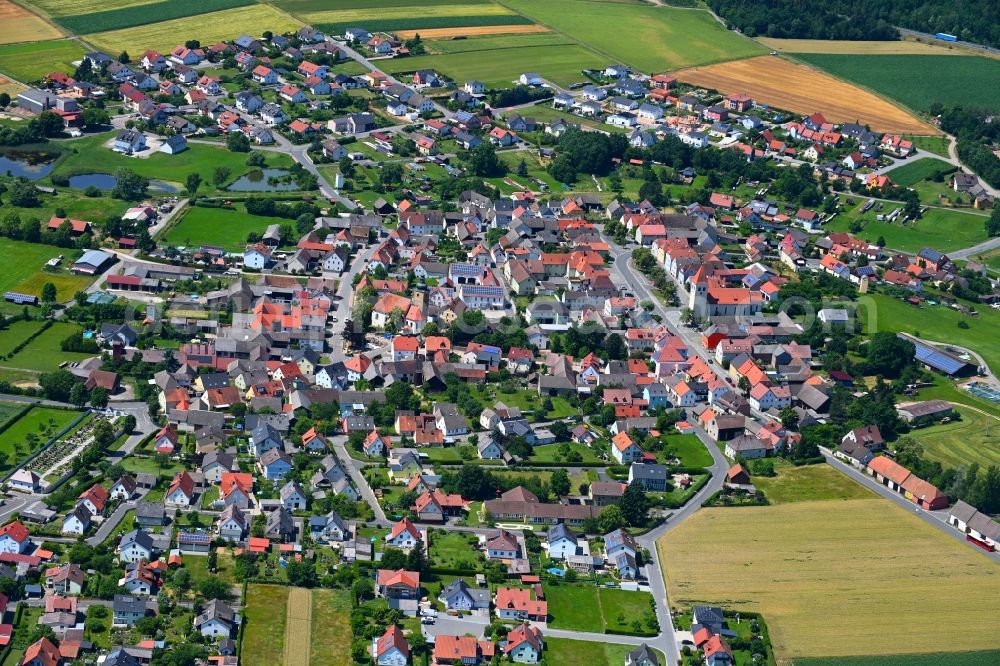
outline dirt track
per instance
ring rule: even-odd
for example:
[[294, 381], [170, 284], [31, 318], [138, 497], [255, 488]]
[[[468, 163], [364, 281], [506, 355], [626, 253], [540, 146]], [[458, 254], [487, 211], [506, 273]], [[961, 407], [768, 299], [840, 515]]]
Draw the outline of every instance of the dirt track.
[[287, 605], [284, 666], [310, 666], [310, 650], [312, 610], [311, 591], [305, 588], [290, 587]]

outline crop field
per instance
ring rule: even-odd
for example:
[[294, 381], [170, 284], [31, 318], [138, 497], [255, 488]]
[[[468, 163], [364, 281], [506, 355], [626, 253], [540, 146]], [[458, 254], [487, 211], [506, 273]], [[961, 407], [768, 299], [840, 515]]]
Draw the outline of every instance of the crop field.
[[196, 247], [203, 244], [216, 245], [233, 252], [242, 251], [246, 245], [248, 234], [252, 232], [262, 234], [270, 224], [288, 224], [289, 220], [282, 218], [250, 215], [246, 213], [241, 204], [236, 204], [236, 209], [229, 209], [202, 207], [191, 207], [177, 224], [169, 228], [161, 241], [174, 246]]
[[[846, 213], [839, 214], [825, 226], [827, 231], [848, 231], [852, 220], [859, 219], [864, 223], [863, 229], [854, 235], [870, 242], [877, 242], [880, 237], [884, 238], [887, 247], [907, 252], [917, 252], [923, 247], [929, 246], [945, 252], [971, 246], [987, 239], [984, 223], [986, 216], [976, 213], [930, 207], [917, 222], [907, 222], [905, 226], [899, 222], [878, 221], [874, 208], [863, 215], [859, 211], [865, 200], [856, 198], [857, 206]], [[882, 214], [889, 214], [898, 204], [885, 205]]]
[[605, 66], [606, 60], [580, 45], [561, 45], [507, 49], [478, 52], [472, 57], [463, 53], [455, 53], [440, 55], [429, 55], [381, 61], [380, 65], [389, 73], [411, 72], [417, 69], [428, 68], [437, 70], [458, 81], [473, 79], [481, 80], [489, 87], [507, 87], [524, 71], [538, 71], [542, 77], [564, 86], [584, 80], [581, 69]]
[[898, 167], [891, 170], [887, 173], [895, 184], [905, 187], [911, 187], [917, 183], [932, 177], [936, 172], [949, 173], [957, 168], [944, 161], [933, 158], [922, 158], [914, 161], [909, 161]]
[[[1000, 328], [1000, 312], [984, 306], [978, 308], [979, 314], [974, 318], [953, 309], [938, 305], [923, 305], [918, 307], [901, 300], [878, 294], [866, 296], [864, 303], [872, 307], [861, 310], [868, 331], [883, 331], [908, 333], [927, 340], [952, 344], [971, 349], [981, 355], [988, 366], [995, 371], [1000, 368], [1000, 337], [995, 334]], [[958, 328], [959, 321], [965, 322], [969, 328]]]
[[796, 54], [795, 57], [831, 74], [897, 101], [909, 108], [926, 112], [934, 102], [952, 105], [987, 107], [1000, 110], [1000, 86], [983, 84], [987, 81], [996, 81], [1000, 76], [1000, 60], [978, 56], [908, 55], [876, 55]]
[[300, 14], [304, 20], [322, 30], [337, 34], [347, 28], [361, 24], [370, 31], [403, 31], [408, 34], [429, 29], [468, 29], [497, 26], [532, 24], [530, 20], [501, 5], [487, 2], [451, 3], [431, 3], [427, 5], [411, 2], [406, 5], [379, 6], [377, 13], [371, 6], [333, 9], [327, 7], [314, 11], [305, 11]]
[[71, 62], [81, 59], [85, 48], [73, 40], [55, 40], [41, 42], [0, 46], [0, 71], [12, 78], [22, 82], [29, 82], [39, 80], [49, 72], [58, 71], [72, 73], [75, 68]]
[[24, 403], [4, 402], [0, 402], [0, 426], [2, 426], [11, 420], [16, 415], [20, 413], [25, 407]]
[[886, 41], [817, 40], [805, 39], [789, 39], [760, 37], [755, 40], [772, 50], [785, 53], [798, 54], [812, 53], [823, 54], [893, 55], [906, 54], [933, 55], [962, 55], [968, 53], [964, 49], [947, 47], [942, 45], [925, 43], [912, 40]]
[[343, 648], [351, 643], [350, 617], [351, 601], [349, 593], [343, 590], [316, 589], [312, 591], [312, 623], [319, 629], [311, 633], [310, 648], [310, 663], [325, 666], [348, 666], [351, 662], [350, 651]]
[[982, 413], [967, 407], [958, 407], [957, 411], [961, 414], [961, 419], [941, 425], [936, 425], [911, 431], [909, 434], [923, 446], [925, 456], [929, 459], [939, 461], [943, 466], [956, 468], [969, 465], [974, 462], [985, 468], [991, 465], [1000, 465], [1000, 419]]
[[[489, 26], [485, 25], [465, 27], [439, 28], [434, 28], [422, 30], [398, 30], [394, 33], [401, 39], [409, 39], [419, 34], [423, 40], [448, 40], [441, 43], [459, 43], [467, 38], [473, 38], [490, 35], [529, 35], [539, 33], [548, 35], [549, 29], [544, 26], [533, 24], [526, 24], [514, 25], [507, 24]], [[434, 51], [441, 51], [445, 49], [435, 47]], [[563, 43], [571, 43], [567, 41]]]
[[282, 662], [285, 653], [286, 623], [290, 588], [284, 586], [251, 584], [247, 586], [246, 605], [242, 613], [247, 624], [243, 640], [240, 660], [248, 666], [271, 666]]
[[373, 11], [399, 7], [411, 7], [418, 6], [423, 7], [447, 5], [487, 5], [491, 4], [490, 0], [426, 0], [418, 2], [414, 0], [277, 0], [273, 4], [290, 13], [303, 15], [322, 11], [367, 10], [370, 17]]
[[117, 6], [108, 7], [106, 2], [98, 12], [92, 3], [88, 6], [75, 5], [67, 8], [62, 3], [54, 4], [45, 1], [47, 9], [56, 21], [71, 33], [81, 35], [125, 28], [182, 18], [194, 15], [226, 10], [245, 5], [253, 4], [254, 0], [201, 0], [197, 2], [176, 2], [172, 0], [161, 0], [152, 2], [132, 3], [111, 3]]
[[31, 243], [4, 238], [0, 238], [0, 251], [5, 255], [4, 269], [0, 275], [0, 291], [19, 290], [33, 287], [38, 284], [37, 290], [27, 292], [40, 296], [42, 283], [52, 281], [62, 291], [58, 293], [59, 300], [70, 300], [77, 289], [89, 284], [89, 279], [63, 272], [51, 273], [42, 270], [48, 260], [62, 253], [67, 258], [75, 256], [73, 251], [42, 244]]
[[870, 499], [874, 497], [870, 491], [826, 464], [821, 464], [797, 467], [786, 463], [777, 463], [775, 477], [753, 476], [752, 483], [763, 492], [771, 504], [780, 504], [808, 501]]
[[796, 659], [793, 666], [979, 666], [1000, 663], [1000, 651], [992, 651], [935, 653], [891, 656], [882, 655], [876, 656]]
[[[766, 618], [779, 664], [797, 658], [924, 653], [947, 646], [956, 651], [998, 649], [1000, 645], [995, 619], [1000, 611], [1000, 569], [973, 549], [923, 522], [920, 518], [882, 499], [842, 502], [806, 502], [760, 507], [706, 509], [698, 512], [658, 542], [672, 604], [685, 607], [698, 602], [760, 612]], [[816, 600], [822, 600], [822, 608], [833, 612], [820, 612]]]
[[682, 81], [716, 90], [724, 94], [737, 93], [748, 94], [757, 101], [781, 109], [805, 114], [820, 111], [832, 122], [859, 122], [879, 131], [916, 134], [938, 134], [937, 130], [910, 113], [871, 93], [805, 66], [777, 57], [763, 57], [683, 70], [674, 74]]
[[[436, 53], [446, 54], [457, 53], [466, 53], [482, 51], [494, 51], [506, 49], [527, 48], [550, 46], [574, 45], [575, 43], [563, 36], [550, 32], [544, 32], [537, 34], [504, 35], [500, 36], [483, 36], [467, 39], [454, 40], [448, 39], [433, 40], [426, 36], [426, 32], [421, 31], [421, 37], [425, 40], [424, 44], [426, 48]], [[544, 26], [522, 26], [536, 28], [545, 31]]]
[[[766, 52], [759, 44], [725, 29], [706, 11], [621, 3], [610, 9], [608, 3], [579, 0], [548, 0], [542, 3], [531, 0], [508, 0], [505, 4], [537, 22], [572, 38], [602, 54], [606, 63], [616, 60], [650, 73], [760, 55]], [[608, 28], [612, 11], [614, 29]]]
[[154, 49], [162, 52], [171, 50], [180, 42], [195, 39], [207, 44], [234, 38], [242, 33], [257, 35], [268, 29], [276, 34], [299, 29], [302, 23], [268, 5], [254, 4], [249, 6], [134, 27], [91, 34], [87, 41], [111, 53], [118, 53], [124, 50], [141, 54], [145, 49]]
[[10, 0], [0, 0], [0, 20], [5, 28], [0, 33], [0, 43], [30, 42], [55, 39], [62, 36], [61, 32], [45, 20]]

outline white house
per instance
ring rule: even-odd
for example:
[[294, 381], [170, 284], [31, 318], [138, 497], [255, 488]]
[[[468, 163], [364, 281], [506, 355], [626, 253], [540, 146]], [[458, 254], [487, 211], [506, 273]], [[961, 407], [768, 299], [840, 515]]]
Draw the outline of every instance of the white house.
[[133, 530], [123, 536], [119, 545], [119, 551], [118, 558], [120, 562], [134, 563], [142, 560], [151, 561], [153, 552], [153, 541], [151, 536], [147, 533], [141, 530]]
[[518, 80], [520, 84], [531, 86], [540, 86], [543, 84], [543, 80], [540, 74], [533, 72], [527, 72], [521, 74]]
[[23, 553], [31, 544], [27, 528], [19, 520], [15, 520], [3, 526], [0, 530], [0, 553], [9, 553], [16, 554]]
[[395, 524], [389, 534], [385, 538], [386, 545], [408, 551], [413, 548], [423, 540], [420, 532], [416, 526], [410, 521], [408, 517], [404, 517], [403, 519]]
[[409, 650], [407, 641], [398, 625], [392, 624], [380, 638], [374, 639], [373, 652], [377, 666], [406, 666], [409, 660]]
[[562, 522], [549, 528], [548, 535], [548, 551], [550, 559], [560, 559], [564, 560], [568, 557], [576, 555], [578, 551], [578, 537], [569, 529]]

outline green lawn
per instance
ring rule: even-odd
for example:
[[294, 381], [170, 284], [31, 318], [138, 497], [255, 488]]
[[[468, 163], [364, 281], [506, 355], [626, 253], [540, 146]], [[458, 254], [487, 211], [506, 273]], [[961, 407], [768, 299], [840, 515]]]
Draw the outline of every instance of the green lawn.
[[67, 362], [79, 361], [95, 355], [76, 352], [65, 352], [61, 350], [61, 343], [69, 337], [82, 334], [82, 330], [75, 324], [60, 321], [55, 323], [36, 337], [19, 352], [3, 361], [2, 365], [15, 368], [43, 372], [50, 372], [56, 370], [62, 363]]
[[502, 50], [506, 49], [575, 44], [572, 40], [560, 34], [548, 32], [549, 33], [497, 35], [474, 37], [459, 40], [449, 39], [428, 40], [424, 42], [425, 48], [434, 53], [464, 53]]
[[946, 162], [933, 158], [921, 158], [914, 161], [909, 161], [887, 173], [898, 186], [911, 187], [919, 182], [930, 178], [936, 173], [950, 173], [957, 168]]
[[991, 465], [1000, 465], [1000, 419], [983, 414], [964, 406], [956, 408], [962, 418], [946, 424], [932, 426], [911, 431], [910, 435], [922, 444], [927, 459], [939, 461], [943, 466], [956, 468], [966, 466], [974, 462], [985, 468]]
[[230, 209], [199, 207], [191, 207], [177, 224], [171, 226], [160, 240], [169, 245], [190, 247], [204, 244], [220, 246], [231, 252], [239, 252], [245, 248], [249, 233], [262, 234], [270, 224], [285, 224], [290, 221], [283, 218], [249, 215], [242, 204], [235, 204], [234, 208]]
[[[766, 50], [759, 44], [725, 29], [706, 11], [621, 3], [591, 2], [580, 0], [548, 0], [542, 3], [531, 0], [506, 0], [504, 4], [541, 23], [590, 47], [605, 57], [605, 65], [620, 61], [649, 73], [748, 57], [765, 54]], [[537, 68], [544, 75], [545, 69]]]
[[647, 617], [652, 614], [651, 605], [652, 596], [646, 592], [636, 592], [600, 587], [586, 583], [568, 584], [546, 584], [545, 591], [550, 617], [549, 626], [555, 629], [565, 629], [601, 633], [619, 631], [634, 631], [632, 624], [637, 619], [642, 624], [640, 632], [655, 635], [656, 631], [645, 624]]
[[85, 51], [81, 44], [72, 40], [55, 40], [49, 41], [0, 46], [0, 71], [22, 82], [32, 82], [40, 79], [48, 73], [54, 71], [60, 71], [72, 74], [75, 68], [71, 63], [81, 58]]
[[8, 402], [0, 402], [0, 426], [2, 426], [11, 420], [25, 408], [24, 403]]
[[15, 347], [26, 339], [41, 327], [42, 322], [37, 320], [20, 320], [10, 324], [0, 332], [0, 355], [6, 356], [12, 352]]
[[[545, 637], [545, 662], [550, 666], [562, 666], [615, 665], [624, 663], [627, 653], [631, 651], [634, 647], [618, 644]], [[660, 654], [660, 663], [666, 663], [665, 658]]]
[[29, 608], [25, 607], [22, 613], [20, 622], [15, 627], [10, 643], [11, 649], [4, 661], [2, 666], [15, 666], [19, 664], [24, 651], [30, 644], [32, 638], [38, 627], [37, 622], [45, 608]]
[[713, 463], [713, 458], [701, 440], [695, 435], [674, 434], [666, 437], [667, 443], [662, 457], [676, 457], [680, 460], [680, 464], [685, 467], [710, 467]]
[[580, 45], [557, 45], [506, 49], [478, 52], [472, 56], [462, 53], [427, 55], [380, 61], [380, 67], [392, 74], [410, 72], [423, 68], [434, 69], [459, 82], [474, 79], [482, 81], [489, 87], [510, 87], [520, 74], [527, 71], [537, 71], [545, 78], [563, 86], [586, 80], [581, 73], [582, 69], [604, 67], [607, 59]]
[[135, 456], [130, 456], [122, 460], [121, 464], [126, 471], [133, 473], [146, 473], [158, 475], [162, 479], [172, 479], [175, 474], [185, 468], [181, 463], [168, 463], [165, 467], [160, 467], [157, 463], [155, 459]]
[[985, 107], [1000, 110], [1000, 87], [984, 83], [997, 80], [1000, 75], [1000, 60], [978, 56], [890, 55], [795, 54], [795, 57], [839, 77], [860, 85], [899, 102], [912, 109], [926, 112], [934, 102], [950, 105]]
[[[987, 217], [981, 214], [930, 207], [918, 221], [904, 224], [897, 222], [877, 221], [874, 208], [862, 215], [859, 211], [867, 199], [855, 196], [856, 206], [845, 213], [838, 214], [826, 227], [826, 231], [849, 231], [852, 220], [860, 220], [865, 226], [853, 235], [870, 242], [875, 242], [881, 237], [885, 239], [886, 247], [907, 252], [915, 253], [925, 246], [947, 252], [971, 246], [986, 240], [985, 221]], [[886, 202], [881, 213], [886, 215], [903, 204]]]
[[[226, 147], [191, 143], [188, 150], [176, 155], [169, 155], [157, 152], [144, 159], [137, 159], [114, 152], [103, 145], [114, 135], [112, 131], [67, 142], [62, 145], [70, 150], [51, 175], [69, 175], [87, 173], [112, 173], [120, 167], [127, 167], [145, 178], [162, 180], [182, 186], [188, 174], [197, 173], [202, 177], [201, 193], [217, 191], [211, 181], [215, 167], [225, 167], [231, 172], [226, 184], [250, 170], [246, 165], [247, 154], [231, 152]], [[265, 152], [266, 166], [270, 168], [286, 168], [292, 165], [291, 157], [283, 153]]]
[[775, 460], [776, 476], [770, 477], [755, 475], [751, 480], [756, 487], [761, 490], [772, 504], [809, 501], [871, 499], [873, 494], [865, 488], [826, 464], [821, 464], [797, 467], [783, 461]]
[[[535, 462], [554, 463], [566, 461], [561, 454], [560, 449], [564, 444], [556, 444], [550, 444], [534, 447], [532, 454], [530, 459]], [[582, 459], [581, 462], [588, 462], [592, 463], [601, 462], [591, 449], [582, 444], [572, 442], [567, 444], [569, 451], [579, 453]]]
[[[995, 334], [1000, 328], [1000, 312], [984, 306], [979, 308], [979, 316], [971, 317], [950, 308], [925, 304], [918, 307], [901, 300], [877, 294], [862, 297], [862, 313], [869, 331], [884, 331], [909, 333], [928, 340], [951, 343], [974, 350], [982, 355], [987, 365], [995, 372], [1000, 370], [1000, 336]], [[962, 320], [969, 328], [960, 328], [956, 325]]]
[[949, 139], [945, 136], [908, 136], [904, 137], [912, 141], [917, 148], [945, 157], [949, 157]]
[[184, 568], [189, 571], [193, 585], [197, 585], [200, 581], [210, 577], [216, 577], [229, 584], [235, 584], [235, 580], [233, 568], [233, 560], [224, 549], [223, 552], [218, 553], [217, 562], [217, 571], [214, 573], [209, 573], [208, 568], [208, 556], [184, 555]]
[[0, 251], [5, 256], [4, 269], [0, 278], [0, 291], [18, 291], [40, 296], [42, 286], [46, 282], [51, 282], [57, 287], [57, 298], [61, 303], [70, 300], [75, 292], [86, 287], [92, 280], [86, 277], [68, 273], [65, 268], [50, 270], [45, 268], [47, 261], [59, 255], [64, 255], [64, 266], [78, 257], [80, 252], [43, 244], [0, 238]]
[[288, 596], [289, 588], [284, 586], [251, 584], [247, 587], [246, 604], [243, 614], [246, 624], [241, 653], [241, 661], [248, 666], [269, 666], [283, 662]]
[[430, 557], [432, 566], [449, 569], [480, 570], [483, 563], [482, 554], [476, 548], [477, 540], [474, 534], [455, 532], [434, 531], [431, 537]]

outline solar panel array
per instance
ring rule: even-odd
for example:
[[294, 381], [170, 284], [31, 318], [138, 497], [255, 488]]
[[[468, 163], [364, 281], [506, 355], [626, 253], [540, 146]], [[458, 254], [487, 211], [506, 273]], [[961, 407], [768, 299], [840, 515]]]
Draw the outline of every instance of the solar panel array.
[[36, 304], [38, 300], [37, 296], [19, 293], [17, 292], [5, 292], [4, 296], [5, 300], [18, 304]]
[[915, 357], [920, 362], [930, 366], [947, 374], [955, 374], [962, 370], [967, 363], [949, 354], [923, 344], [915, 343], [916, 350]]

